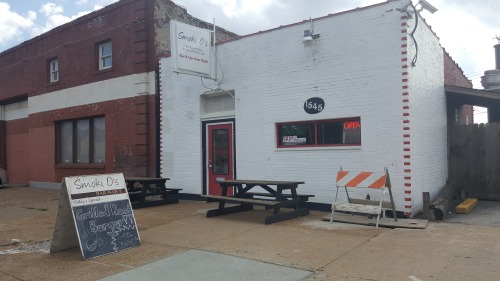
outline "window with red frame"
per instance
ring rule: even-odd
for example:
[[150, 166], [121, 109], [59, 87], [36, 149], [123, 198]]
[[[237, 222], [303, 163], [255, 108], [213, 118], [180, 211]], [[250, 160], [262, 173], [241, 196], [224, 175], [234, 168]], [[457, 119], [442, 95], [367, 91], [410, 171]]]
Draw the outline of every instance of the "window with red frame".
[[361, 124], [360, 117], [354, 117], [352, 118], [325, 120], [310, 121], [283, 123], [276, 124], [278, 138], [277, 143], [277, 147], [310, 147], [333, 146], [346, 146], [361, 145]]

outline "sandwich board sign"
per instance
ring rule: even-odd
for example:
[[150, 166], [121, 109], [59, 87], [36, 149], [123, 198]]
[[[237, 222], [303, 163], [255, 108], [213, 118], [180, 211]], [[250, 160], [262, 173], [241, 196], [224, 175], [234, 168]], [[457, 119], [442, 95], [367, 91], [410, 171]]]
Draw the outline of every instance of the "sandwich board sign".
[[118, 173], [114, 174], [107, 174], [67, 177], [63, 179], [56, 220], [50, 252], [56, 252], [75, 247], [79, 245], [84, 259], [88, 259], [120, 251], [129, 248], [140, 245], [140, 239], [135, 219], [128, 194], [123, 174]]

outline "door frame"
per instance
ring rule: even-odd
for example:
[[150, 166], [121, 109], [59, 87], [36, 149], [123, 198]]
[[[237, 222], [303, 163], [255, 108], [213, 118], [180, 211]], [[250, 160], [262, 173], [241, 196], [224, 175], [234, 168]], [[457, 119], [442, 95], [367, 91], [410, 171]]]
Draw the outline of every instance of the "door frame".
[[232, 124], [233, 144], [233, 167], [232, 165], [233, 173], [233, 177], [237, 179], [236, 170], [236, 140], [235, 136], [236, 126], [235, 118], [224, 118], [226, 119], [221, 119], [202, 121], [202, 175], [203, 179], [202, 180], [203, 184], [202, 189], [202, 195], [206, 195], [208, 191], [208, 176], [207, 169], [208, 171], [207, 163], [208, 153], [207, 144], [208, 146], [207, 137], [208, 131], [207, 129], [208, 125], [228, 124]]

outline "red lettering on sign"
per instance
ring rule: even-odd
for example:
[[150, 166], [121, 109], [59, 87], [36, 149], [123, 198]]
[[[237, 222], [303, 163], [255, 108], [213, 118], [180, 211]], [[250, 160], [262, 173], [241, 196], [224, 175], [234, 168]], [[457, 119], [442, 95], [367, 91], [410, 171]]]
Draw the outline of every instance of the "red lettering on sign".
[[344, 129], [359, 129], [361, 126], [359, 121], [348, 121], [344, 122]]

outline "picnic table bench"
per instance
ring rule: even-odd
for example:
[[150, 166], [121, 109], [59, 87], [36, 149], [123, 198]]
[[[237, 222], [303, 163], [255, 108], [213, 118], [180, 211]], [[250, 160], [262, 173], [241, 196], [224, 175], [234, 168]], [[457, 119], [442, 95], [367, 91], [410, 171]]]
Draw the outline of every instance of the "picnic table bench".
[[[215, 201], [219, 202], [218, 208], [207, 211], [206, 217], [211, 217], [245, 211], [252, 210], [254, 205], [260, 206], [264, 206], [266, 210], [273, 209], [273, 215], [269, 216], [265, 219], [265, 224], [269, 224], [301, 216], [305, 216], [309, 214], [309, 210], [302, 204], [314, 195], [298, 195], [296, 190], [299, 184], [303, 184], [305, 182], [295, 181], [281, 181], [259, 180], [225, 180], [223, 181], [218, 181], [222, 190], [221, 195], [203, 195], [209, 201]], [[266, 192], [248, 192], [255, 187], [261, 187]], [[228, 196], [228, 188], [234, 187], [234, 196]], [[225, 203], [234, 203], [240, 205], [226, 207]], [[292, 208], [292, 211], [282, 212], [282, 208]], [[283, 193], [284, 190], [290, 190], [289, 194]]]
[[[165, 204], [178, 203], [178, 192], [183, 189], [173, 188], [166, 188], [166, 182], [170, 178], [160, 178], [138, 177], [126, 177], [125, 180], [130, 199], [132, 203], [141, 203], [134, 206], [140, 207], [151, 206]], [[146, 201], [146, 198], [152, 196], [158, 196], [162, 198], [162, 200], [150, 201]]]

